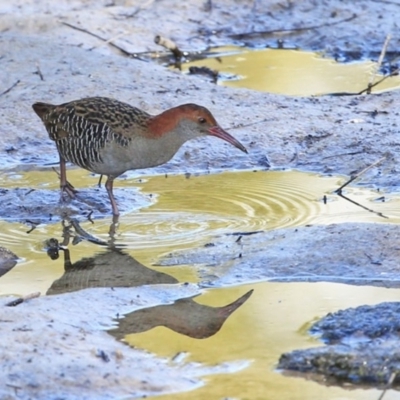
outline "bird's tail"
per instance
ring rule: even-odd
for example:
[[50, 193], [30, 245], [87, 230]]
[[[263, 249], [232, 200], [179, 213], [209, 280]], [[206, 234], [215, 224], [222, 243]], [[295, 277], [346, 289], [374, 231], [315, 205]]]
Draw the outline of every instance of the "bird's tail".
[[55, 106], [50, 104], [39, 102], [32, 104], [32, 107], [35, 112], [39, 117], [43, 119], [43, 117], [53, 109], [54, 109]]

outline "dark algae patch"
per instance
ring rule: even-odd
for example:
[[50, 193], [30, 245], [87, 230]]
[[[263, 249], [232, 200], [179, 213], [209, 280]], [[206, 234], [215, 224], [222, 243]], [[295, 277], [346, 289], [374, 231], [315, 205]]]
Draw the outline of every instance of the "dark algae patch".
[[372, 306], [362, 306], [355, 308], [351, 308], [327, 315], [311, 327], [309, 332], [320, 337], [327, 345], [322, 347], [298, 350], [283, 354], [279, 360], [278, 369], [294, 372], [299, 372], [312, 379], [338, 385], [349, 383], [355, 385], [384, 386], [391, 380], [393, 388], [398, 390], [400, 386], [400, 348], [399, 344], [400, 320], [400, 302], [387, 302]]

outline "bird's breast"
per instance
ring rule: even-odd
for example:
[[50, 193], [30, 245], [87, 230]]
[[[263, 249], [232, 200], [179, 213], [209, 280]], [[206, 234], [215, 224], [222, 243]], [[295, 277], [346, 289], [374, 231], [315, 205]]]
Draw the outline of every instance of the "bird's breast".
[[93, 163], [92, 170], [97, 173], [108, 175], [117, 176], [129, 170], [149, 168], [163, 164], [170, 160], [181, 146], [176, 143], [169, 143], [161, 139], [150, 139], [139, 136], [131, 138], [128, 145], [122, 145], [114, 141], [108, 142], [100, 151], [100, 157], [101, 161]]

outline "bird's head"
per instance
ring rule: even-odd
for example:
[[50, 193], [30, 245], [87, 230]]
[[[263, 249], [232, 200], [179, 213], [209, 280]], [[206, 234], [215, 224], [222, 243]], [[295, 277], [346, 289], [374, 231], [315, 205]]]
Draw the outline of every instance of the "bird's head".
[[231, 144], [246, 153], [246, 148], [235, 138], [219, 126], [213, 115], [207, 108], [194, 104], [184, 104], [166, 111], [152, 119], [149, 127], [154, 136], [161, 136], [165, 134], [172, 133], [180, 136], [185, 141], [194, 138], [204, 136], [212, 136], [217, 137]]

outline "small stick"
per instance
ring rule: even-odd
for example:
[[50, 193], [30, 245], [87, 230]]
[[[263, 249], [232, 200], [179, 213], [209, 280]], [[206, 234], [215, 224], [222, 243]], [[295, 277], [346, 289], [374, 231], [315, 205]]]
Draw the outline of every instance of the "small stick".
[[14, 84], [7, 89], [0, 93], [0, 96], [2, 96], [8, 93], [15, 87], [20, 83], [20, 80], [17, 80]]
[[391, 77], [399, 75], [400, 69], [397, 69], [393, 71], [390, 74], [383, 77], [379, 80], [370, 86], [357, 93], [351, 93], [348, 95], [360, 95], [366, 92], [366, 93], [370, 93], [370, 90], [374, 87], [381, 83], [387, 79]]
[[260, 121], [251, 122], [247, 124], [242, 124], [242, 123], [232, 126], [228, 127], [227, 129], [231, 130], [235, 129], [239, 129], [262, 123], [269, 121], [270, 118], [265, 118], [267, 119], [258, 120]]
[[169, 39], [158, 35], [154, 37], [154, 42], [172, 52], [172, 54], [173, 54], [177, 64], [180, 64], [180, 62], [184, 55], [182, 51], [177, 47], [176, 43]]
[[363, 153], [363, 151], [355, 151], [357, 152], [352, 152], [346, 153], [336, 154], [324, 157], [322, 158], [325, 159], [329, 159], [329, 158], [345, 156], [351, 155], [355, 155]]
[[376, 76], [381, 66], [387, 50], [387, 48], [391, 39], [391, 35], [389, 34], [388, 34], [383, 45], [378, 61], [375, 67], [375, 70], [369, 81], [367, 94], [371, 94], [371, 88], [372, 88], [375, 81]]
[[94, 223], [94, 222], [91, 217], [92, 217], [93, 211], [92, 209], [87, 216], [87, 218], [93, 225]]
[[30, 229], [25, 233], [29, 234], [30, 233], [34, 230], [35, 230], [38, 225], [40, 225], [40, 222], [30, 221], [32, 220], [27, 220], [24, 222], [31, 224], [31, 229]]
[[374, 211], [374, 210], [367, 207], [347, 197], [340, 192], [340, 193], [337, 194], [344, 199], [352, 203], [357, 206], [362, 208], [369, 212], [373, 213], [383, 218], [389, 219], [389, 217], [385, 215], [380, 212]]
[[337, 189], [334, 192], [340, 195], [341, 195], [342, 191], [342, 189], [348, 185], [364, 173], [373, 167], [379, 164], [386, 159], [386, 156], [382, 157], [382, 158], [368, 166], [358, 173], [354, 175], [347, 181], [341, 186]]
[[[83, 28], [73, 25], [67, 22], [61, 21], [60, 22], [60, 23], [71, 28], [88, 34], [104, 42], [108, 41], [107, 40], [100, 36]], [[115, 44], [111, 42], [110, 41], [109, 45], [117, 49], [123, 54], [125, 55], [125, 56], [138, 58], [135, 54], [130, 52]]]
[[44, 78], [39, 66], [39, 64], [36, 64], [36, 72], [34, 73], [38, 74], [42, 82], [43, 80], [44, 82]]
[[396, 377], [397, 373], [393, 372], [392, 372], [386, 385], [386, 386], [378, 399], [378, 400], [382, 400], [387, 391], [392, 385]]
[[25, 301], [40, 297], [41, 293], [39, 292], [35, 292], [19, 298], [18, 298], [6, 304], [5, 306], [12, 307], [16, 306], [24, 302]]
[[103, 45], [106, 45], [113, 44], [111, 43], [118, 39], [131, 33], [130, 31], [124, 31], [124, 32], [117, 35], [109, 39], [105, 40], [104, 41], [103, 43], [97, 46], [92, 47], [90, 50], [92, 50], [99, 47]]
[[270, 35], [277, 34], [289, 34], [292, 32], [298, 32], [310, 30], [314, 30], [328, 26], [332, 26], [340, 24], [344, 22], [349, 22], [353, 20], [358, 17], [357, 14], [353, 14], [351, 17], [338, 21], [330, 23], [304, 27], [300, 28], [293, 28], [277, 30], [263, 31], [250, 32], [230, 35], [231, 38], [236, 39], [242, 39], [254, 37]]

